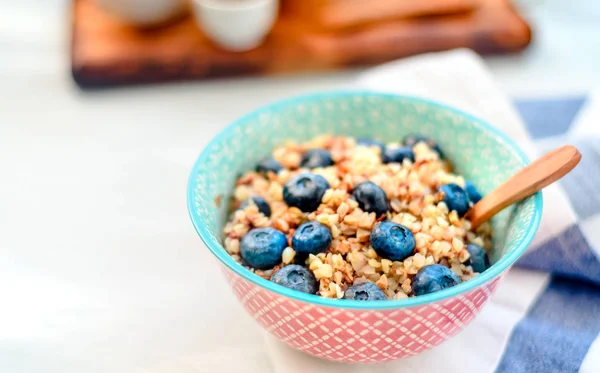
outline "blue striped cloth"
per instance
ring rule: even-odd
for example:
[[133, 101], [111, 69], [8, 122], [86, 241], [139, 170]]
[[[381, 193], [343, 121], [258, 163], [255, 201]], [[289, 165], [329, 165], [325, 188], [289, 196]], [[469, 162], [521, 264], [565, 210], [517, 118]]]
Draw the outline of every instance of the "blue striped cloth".
[[600, 140], [593, 138], [570, 138], [569, 128], [586, 99], [579, 97], [564, 99], [526, 100], [517, 101], [515, 105], [526, 125], [528, 132], [541, 154], [565, 143], [571, 143], [579, 148], [583, 156], [580, 165], [560, 182], [567, 195], [576, 214], [576, 221], [569, 227], [521, 258], [517, 265], [525, 268], [542, 270], [552, 273], [551, 280], [513, 330], [501, 359], [496, 369], [496, 373], [531, 373], [536, 372], [563, 373], [578, 372], [592, 344], [600, 333], [600, 263], [591, 246], [581, 229], [582, 224], [600, 214], [600, 201], [596, 189], [600, 184]]

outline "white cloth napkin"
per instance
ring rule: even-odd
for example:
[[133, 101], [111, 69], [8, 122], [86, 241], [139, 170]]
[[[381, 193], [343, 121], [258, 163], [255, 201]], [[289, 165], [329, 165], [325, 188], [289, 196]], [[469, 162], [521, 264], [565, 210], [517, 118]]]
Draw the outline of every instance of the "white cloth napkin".
[[[274, 369], [278, 373], [331, 372], [342, 372], [347, 373], [392, 371], [405, 372], [494, 372], [511, 331], [548, 280], [548, 275], [544, 273], [513, 269], [507, 276], [492, 299], [479, 315], [463, 332], [435, 349], [408, 359], [377, 365], [349, 365], [334, 363], [311, 357], [294, 350], [267, 335], [267, 345]], [[363, 74], [357, 82], [357, 86], [365, 89], [399, 93], [427, 98], [451, 105], [480, 117], [495, 125], [514, 140], [533, 158], [536, 154], [526, 129], [505, 95], [497, 89], [481, 58], [470, 50], [453, 50], [455, 51], [428, 54], [386, 64], [372, 69]], [[545, 240], [562, 227], [574, 221], [574, 214], [566, 198], [557, 185], [545, 190], [545, 198], [554, 200], [551, 205], [547, 204], [542, 225], [532, 247]]]

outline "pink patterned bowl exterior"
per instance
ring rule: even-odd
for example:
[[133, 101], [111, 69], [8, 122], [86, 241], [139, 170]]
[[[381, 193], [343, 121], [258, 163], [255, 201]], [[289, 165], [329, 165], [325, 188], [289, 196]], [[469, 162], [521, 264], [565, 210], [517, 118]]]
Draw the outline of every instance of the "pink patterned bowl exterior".
[[363, 310], [331, 308], [295, 300], [269, 291], [237, 275], [225, 267], [223, 270], [236, 296], [250, 315], [265, 329], [280, 340], [294, 348], [321, 358], [348, 363], [373, 363], [386, 362], [416, 355], [435, 347], [456, 334], [475, 317], [494, 292], [500, 282], [502, 275], [483, 285], [459, 296], [423, 305], [399, 309]]
[[193, 224], [208, 249], [217, 257], [234, 292], [245, 308], [263, 328], [282, 341], [297, 349], [318, 357], [342, 362], [369, 363], [389, 361], [418, 354], [434, 347], [453, 336], [474, 318], [491, 296], [505, 273], [526, 249], [536, 232], [541, 218], [542, 200], [540, 193], [506, 209], [492, 219], [495, 246], [489, 255], [493, 265], [475, 278], [439, 292], [401, 300], [363, 302], [324, 298], [291, 290], [256, 276], [231, 258], [222, 246], [222, 229], [228, 213], [227, 203], [216, 204], [215, 200], [228, 201], [237, 176], [241, 173], [254, 167], [257, 161], [286, 139], [304, 141], [323, 133], [373, 137], [380, 140], [401, 139], [409, 133], [418, 133], [434, 139], [453, 162], [456, 170], [474, 183], [481, 192], [488, 193], [526, 164], [527, 159], [514, 143], [500, 132], [479, 119], [445, 106], [416, 98], [368, 92], [343, 92], [299, 97], [262, 108], [240, 119], [216, 137], [201, 154], [192, 171], [188, 187], [188, 207]]

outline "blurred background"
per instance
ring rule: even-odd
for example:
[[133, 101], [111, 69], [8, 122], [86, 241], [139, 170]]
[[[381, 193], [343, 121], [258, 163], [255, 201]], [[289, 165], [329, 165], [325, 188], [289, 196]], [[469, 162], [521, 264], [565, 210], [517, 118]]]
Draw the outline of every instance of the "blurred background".
[[[584, 90], [593, 85], [597, 48], [598, 6], [595, 1], [578, 0], [568, 3], [551, 0], [514, 0], [509, 12], [509, 2], [502, 0], [437, 0], [430, 2], [442, 7], [426, 6], [415, 10], [408, 6], [378, 12], [375, 5], [386, 1], [350, 0], [357, 5], [350, 9], [375, 8], [365, 16], [344, 12], [337, 18], [333, 16], [338, 9], [326, 13], [327, 1], [281, 0], [276, 24], [256, 50], [246, 53], [226, 53], [216, 37], [210, 38], [200, 29], [204, 27], [201, 18], [203, 3], [244, 3], [244, 0], [198, 0], [189, 4], [183, 0], [85, 0], [67, 1], [51, 0], [46, 2], [28, 1], [2, 4], [3, 24], [2, 40], [6, 48], [1, 71], [15, 79], [24, 79], [20, 72], [26, 75], [51, 73], [66, 84], [73, 83], [65, 76], [71, 69], [81, 86], [108, 86], [133, 82], [235, 75], [270, 74], [323, 69], [339, 70], [343, 67], [381, 62], [416, 53], [465, 46], [492, 56], [486, 59], [501, 86], [507, 90], [524, 94], [548, 89], [561, 90]], [[342, 69], [342, 73], [324, 75], [333, 83], [343, 80], [357, 70]], [[142, 24], [145, 19], [159, 23], [150, 30], [140, 31], [133, 24]], [[154, 12], [139, 10], [153, 7], [148, 4], [158, 4]], [[339, 8], [343, 1], [329, 1]], [[243, 20], [245, 12], [239, 11], [238, 17]], [[530, 42], [527, 27], [532, 29]], [[274, 85], [280, 80], [268, 80]]]
[[[600, 2], [592, 0], [441, 0], [395, 2], [380, 0], [137, 0], [3, 0], [0, 5], [0, 168], [4, 176], [0, 184], [0, 334], [0, 372], [158, 371], [202, 372], [203, 361], [221, 362], [234, 351], [242, 359], [256, 359], [245, 371], [265, 372], [271, 370], [267, 354], [256, 344], [257, 331], [221, 281], [218, 271], [190, 225], [185, 207], [185, 187], [190, 167], [205, 144], [235, 118], [265, 103], [307, 92], [351, 88], [358, 77], [375, 65], [420, 54], [466, 47], [480, 53], [497, 87], [511, 98], [582, 97], [597, 101], [600, 84]], [[244, 333], [234, 337], [223, 334], [221, 324], [204, 322], [207, 306]], [[207, 341], [227, 348], [207, 351], [198, 347]], [[173, 356], [192, 356], [174, 364]]]

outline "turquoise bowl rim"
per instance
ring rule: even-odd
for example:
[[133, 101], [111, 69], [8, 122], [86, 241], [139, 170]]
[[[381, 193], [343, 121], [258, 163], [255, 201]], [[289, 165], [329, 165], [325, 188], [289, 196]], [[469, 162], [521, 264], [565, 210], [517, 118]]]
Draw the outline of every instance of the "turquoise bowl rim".
[[532, 222], [516, 247], [509, 252], [487, 270], [478, 276], [453, 287], [429, 294], [400, 300], [389, 300], [362, 302], [325, 298], [316, 295], [299, 292], [276, 284], [254, 274], [235, 261], [218, 241], [214, 239], [205, 227], [201, 223], [194, 205], [194, 191], [199, 168], [208, 158], [211, 145], [218, 143], [230, 132], [247, 121], [264, 113], [278, 108], [313, 100], [347, 96], [374, 96], [410, 100], [453, 112], [467, 118], [495, 135], [503, 142], [513, 149], [525, 164], [530, 164], [529, 159], [521, 149], [506, 135], [483, 120], [447, 105], [418, 97], [364, 90], [347, 90], [343, 91], [323, 92], [296, 96], [265, 105], [237, 119], [213, 138], [205, 147], [193, 166], [187, 186], [187, 201], [188, 211], [194, 227], [201, 239], [211, 252], [229, 269], [246, 280], [269, 291], [294, 300], [325, 307], [371, 311], [397, 309], [426, 305], [464, 294], [489, 282], [511, 267], [527, 248], [533, 239], [539, 227], [542, 215], [543, 203], [542, 192], [534, 194], [534, 211]]

